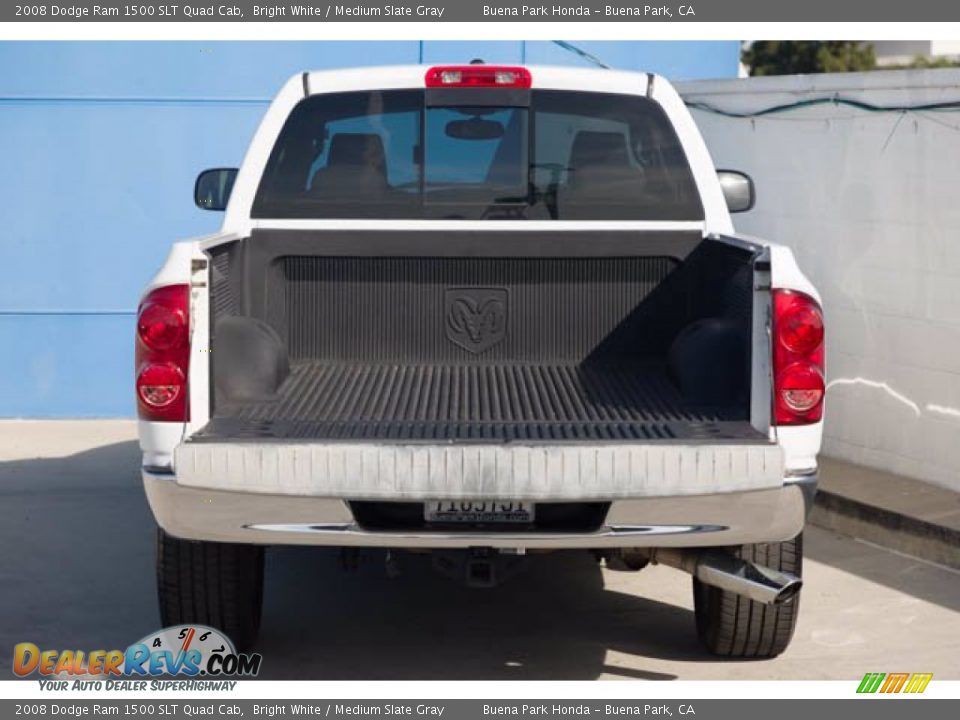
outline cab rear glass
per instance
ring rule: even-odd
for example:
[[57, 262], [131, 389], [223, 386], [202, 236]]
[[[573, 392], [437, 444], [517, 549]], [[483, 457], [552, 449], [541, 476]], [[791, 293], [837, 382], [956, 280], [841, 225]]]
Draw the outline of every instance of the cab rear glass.
[[426, 104], [424, 90], [388, 90], [314, 95], [300, 102], [288, 118], [271, 153], [253, 204], [254, 218], [626, 220], [702, 221], [704, 212], [688, 162], [673, 128], [660, 105], [646, 97], [598, 93], [532, 90], [529, 105], [490, 104], [471, 106], [462, 92], [456, 105]]

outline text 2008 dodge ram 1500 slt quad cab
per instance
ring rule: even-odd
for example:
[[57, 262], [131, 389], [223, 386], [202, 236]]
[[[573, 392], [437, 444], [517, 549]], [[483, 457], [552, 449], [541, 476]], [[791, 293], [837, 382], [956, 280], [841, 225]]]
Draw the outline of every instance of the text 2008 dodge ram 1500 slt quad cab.
[[649, 74], [542, 67], [477, 66], [403, 67], [306, 73], [290, 80], [271, 104], [238, 171], [218, 169], [201, 173], [194, 192], [199, 206], [226, 211], [221, 232], [177, 244], [141, 299], [136, 340], [136, 385], [146, 494], [159, 525], [158, 582], [164, 624], [195, 622], [219, 627], [244, 648], [255, 641], [261, 611], [265, 544], [294, 544], [432, 551], [439, 567], [475, 585], [494, 585], [521, 557], [556, 549], [582, 549], [621, 569], [661, 562], [692, 574], [698, 634], [711, 652], [736, 657], [774, 657], [788, 645], [797, 617], [804, 521], [815, 490], [824, 392], [823, 319], [816, 292], [784, 247], [735, 235], [729, 213], [753, 205], [753, 184], [741, 174], [716, 170], [687, 108], [667, 80]]

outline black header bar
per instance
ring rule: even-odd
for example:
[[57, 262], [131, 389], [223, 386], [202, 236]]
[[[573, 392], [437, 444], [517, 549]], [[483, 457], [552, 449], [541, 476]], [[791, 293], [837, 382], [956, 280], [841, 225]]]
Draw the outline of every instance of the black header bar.
[[936, 0], [799, 0], [791, 2], [764, 0], [686, 0], [680, 3], [669, 0], [660, 4], [633, 3], [622, 0], [556, 0], [542, 4], [513, 2], [509, 0], [427, 0], [421, 3], [369, 0], [350, 2], [307, 1], [300, 3], [276, 3], [235, 0], [231, 2], [125, 2], [114, 0], [67, 0], [56, 2], [26, 0], [23, 4], [3, 3], [0, 7], [0, 22], [414, 22], [804, 22], [960, 22], [960, 2]]

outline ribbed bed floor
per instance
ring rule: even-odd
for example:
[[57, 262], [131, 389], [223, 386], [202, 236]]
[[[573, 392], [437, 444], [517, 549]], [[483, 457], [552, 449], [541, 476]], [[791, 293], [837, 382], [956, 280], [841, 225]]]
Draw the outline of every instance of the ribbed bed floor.
[[678, 392], [660, 369], [628, 370], [605, 367], [509, 365], [411, 366], [307, 363], [296, 365], [273, 400], [221, 408], [211, 422], [193, 438], [197, 440], [240, 439], [334, 439], [339, 440], [394, 439], [434, 441], [461, 440], [661, 440], [682, 439], [756, 441], [765, 440], [744, 419], [718, 409], [684, 407]]

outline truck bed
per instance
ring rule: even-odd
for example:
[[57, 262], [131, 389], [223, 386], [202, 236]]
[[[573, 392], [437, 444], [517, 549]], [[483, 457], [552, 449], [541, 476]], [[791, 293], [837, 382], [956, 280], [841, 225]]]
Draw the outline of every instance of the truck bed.
[[546, 441], [767, 441], [749, 423], [752, 254], [693, 234], [567, 232], [371, 233], [270, 231], [212, 252], [212, 372], [215, 388], [210, 422], [193, 437], [195, 441], [272, 439], [531, 442]]
[[316, 439], [320, 440], [397, 439], [436, 441], [486, 440], [491, 441], [608, 440], [641, 441], [658, 440], [765, 441], [764, 434], [755, 431], [736, 408], [698, 407], [686, 403], [663, 369], [652, 364], [642, 367], [589, 367], [569, 365], [375, 365], [306, 363], [296, 364], [273, 399], [227, 405], [195, 436], [194, 440], [249, 439]]

